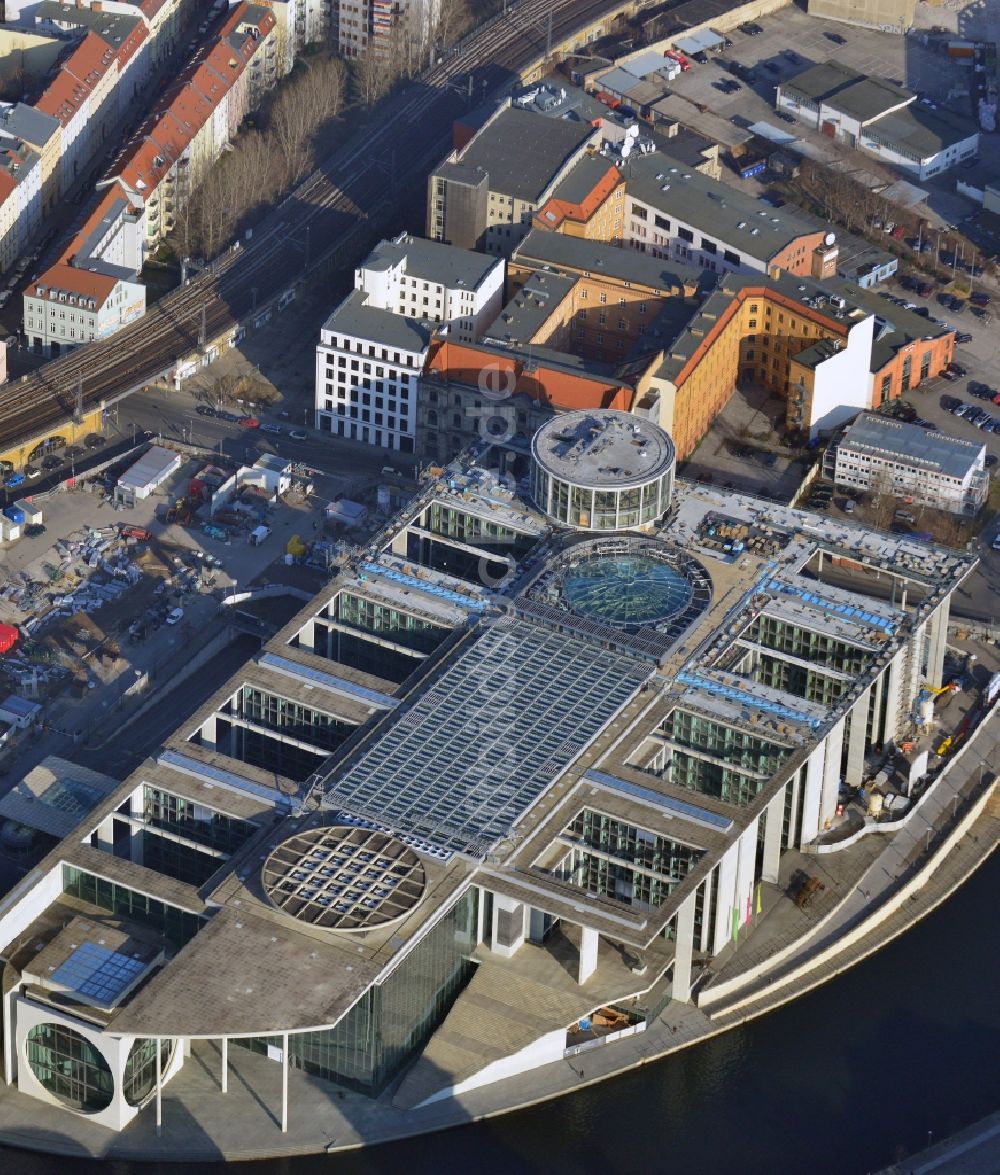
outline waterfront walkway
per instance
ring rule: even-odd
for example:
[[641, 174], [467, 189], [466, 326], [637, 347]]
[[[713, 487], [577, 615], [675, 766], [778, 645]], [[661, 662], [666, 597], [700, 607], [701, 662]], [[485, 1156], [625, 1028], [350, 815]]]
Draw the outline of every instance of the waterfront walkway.
[[877, 1173], [877, 1175], [995, 1175], [1000, 1168], [1000, 1110], [984, 1119], [909, 1158], [901, 1160]]

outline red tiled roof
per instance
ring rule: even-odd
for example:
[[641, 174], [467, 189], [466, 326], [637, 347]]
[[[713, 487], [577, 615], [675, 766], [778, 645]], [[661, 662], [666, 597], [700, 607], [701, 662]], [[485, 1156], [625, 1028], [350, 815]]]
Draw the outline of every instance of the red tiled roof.
[[63, 127], [67, 126], [79, 111], [92, 91], [105, 76], [115, 58], [115, 52], [97, 35], [89, 31], [84, 39], [63, 63], [58, 72], [36, 104], [38, 110], [57, 119]]
[[16, 183], [11, 174], [5, 170], [0, 169], [0, 203], [6, 200], [16, 189]]
[[60, 292], [72, 293], [95, 299], [98, 306], [102, 305], [118, 283], [114, 277], [63, 264], [58, 263], [52, 266], [36, 279], [28, 289], [37, 295], [38, 286], [45, 288], [46, 293], [42, 296], [50, 300]]
[[425, 370], [450, 381], [477, 386], [480, 377], [487, 373], [511, 394], [525, 394], [538, 402], [559, 409], [584, 409], [611, 408], [630, 411], [634, 400], [634, 390], [611, 378], [567, 372], [532, 359], [530, 369], [525, 357], [512, 354], [507, 355], [473, 345], [436, 339], [430, 345]]

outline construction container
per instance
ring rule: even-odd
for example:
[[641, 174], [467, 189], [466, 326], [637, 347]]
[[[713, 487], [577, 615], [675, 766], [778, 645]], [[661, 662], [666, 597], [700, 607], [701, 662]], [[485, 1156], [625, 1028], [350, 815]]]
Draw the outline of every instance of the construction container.
[[7, 542], [17, 541], [21, 536], [23, 527], [4, 516], [0, 518], [0, 540]]
[[20, 635], [19, 631], [16, 627], [5, 624], [0, 624], [0, 653], [5, 653], [11, 649], [17, 642]]
[[3, 508], [3, 515], [13, 523], [19, 527], [24, 525], [25, 521], [25, 513], [23, 509], [16, 505], [12, 505]]
[[14, 507], [21, 510], [23, 514], [25, 522], [32, 525], [40, 525], [43, 521], [43, 512], [40, 506], [24, 499], [15, 502]]

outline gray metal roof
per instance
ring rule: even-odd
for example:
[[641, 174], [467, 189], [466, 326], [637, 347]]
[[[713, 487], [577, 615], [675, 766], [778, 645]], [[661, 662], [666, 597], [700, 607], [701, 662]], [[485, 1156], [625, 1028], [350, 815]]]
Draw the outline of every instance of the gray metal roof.
[[913, 104], [903, 109], [889, 114], [864, 129], [866, 133], [874, 136], [883, 143], [910, 153], [921, 159], [926, 159], [954, 144], [958, 143], [977, 133], [979, 127], [973, 120], [942, 111], [932, 111], [921, 105]]
[[362, 264], [362, 268], [379, 270], [397, 266], [405, 258], [405, 273], [411, 278], [437, 283], [449, 288], [464, 287], [470, 290], [477, 288], [490, 272], [503, 264], [501, 259], [442, 243], [408, 235], [398, 240], [384, 240], [377, 245]]
[[428, 347], [433, 328], [428, 322], [407, 318], [389, 311], [367, 306], [368, 295], [364, 291], [354, 290], [325, 321], [323, 329], [365, 339], [384, 346], [412, 352], [422, 352]]
[[539, 264], [610, 276], [666, 292], [679, 291], [686, 285], [697, 286], [703, 282], [706, 270], [692, 266], [687, 266], [602, 242], [541, 230], [532, 230], [517, 248], [512, 258], [512, 264]]
[[549, 319], [555, 309], [570, 292], [578, 279], [550, 272], [539, 271], [532, 274], [524, 285], [504, 307], [501, 313], [490, 325], [485, 335], [490, 341], [505, 342], [528, 342]]
[[973, 469], [982, 467], [985, 445], [965, 440], [872, 414], [862, 413], [846, 431], [839, 448], [894, 459], [921, 469], [939, 472], [945, 476], [962, 479]]
[[3, 129], [36, 147], [43, 147], [52, 136], [59, 131], [59, 123], [57, 119], [42, 112], [27, 104], [19, 102], [4, 109], [0, 119]]
[[489, 190], [536, 204], [557, 173], [596, 132], [589, 122], [551, 118], [521, 109], [508, 108], [474, 138], [460, 157], [460, 162], [468, 167], [478, 167], [489, 174]]
[[121, 12], [80, 6], [76, 7], [51, 0], [45, 0], [35, 9], [36, 19], [40, 22], [50, 21], [58, 24], [85, 28], [95, 33], [112, 48], [117, 49], [139, 23], [144, 23], [142, 17]]
[[822, 226], [798, 210], [776, 209], [764, 205], [753, 196], [708, 177], [657, 151], [651, 154], [630, 158], [624, 172], [628, 194], [658, 210], [669, 219], [676, 219], [728, 244], [738, 253], [765, 262], [800, 237], [817, 232]]

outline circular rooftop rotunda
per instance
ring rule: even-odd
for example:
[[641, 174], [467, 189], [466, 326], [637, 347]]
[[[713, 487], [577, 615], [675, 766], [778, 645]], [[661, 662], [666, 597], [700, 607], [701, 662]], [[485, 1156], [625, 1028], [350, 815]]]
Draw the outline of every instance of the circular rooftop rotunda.
[[264, 890], [274, 906], [301, 921], [326, 929], [349, 932], [370, 930], [398, 920], [415, 908], [424, 894], [426, 880], [423, 865], [412, 849], [387, 832], [360, 827], [339, 825], [307, 830], [280, 843], [267, 858], [261, 871]]
[[541, 425], [532, 441], [531, 493], [538, 506], [557, 523], [583, 530], [611, 532], [651, 526], [670, 507], [677, 454], [669, 434], [652, 421], [619, 410], [597, 410], [566, 412]]

